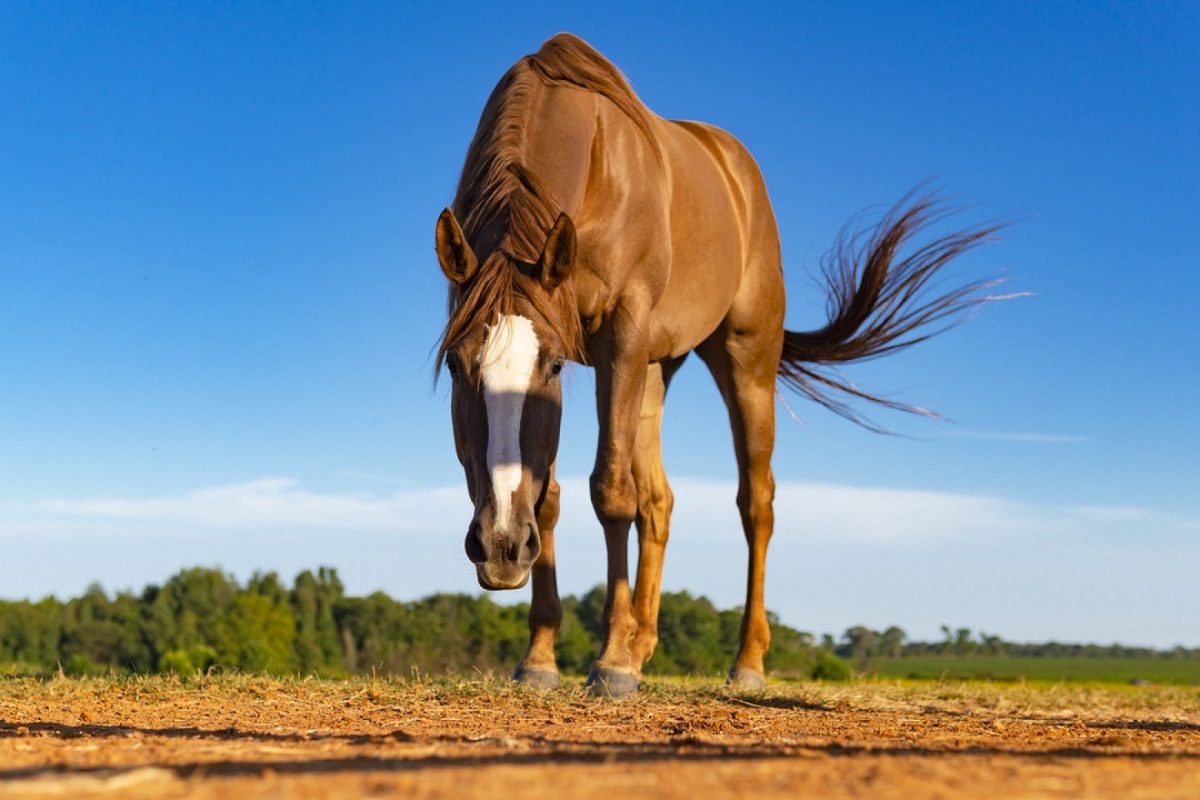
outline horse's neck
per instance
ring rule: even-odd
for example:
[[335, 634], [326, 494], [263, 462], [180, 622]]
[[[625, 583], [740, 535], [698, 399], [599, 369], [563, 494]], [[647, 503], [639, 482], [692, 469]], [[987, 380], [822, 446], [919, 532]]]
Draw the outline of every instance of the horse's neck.
[[596, 132], [598, 103], [607, 102], [593, 93], [571, 87], [546, 85], [532, 105], [527, 122], [524, 161], [528, 169], [536, 175], [540, 183], [552, 196], [562, 211], [574, 215], [580, 207], [588, 187], [593, 155], [593, 143]]

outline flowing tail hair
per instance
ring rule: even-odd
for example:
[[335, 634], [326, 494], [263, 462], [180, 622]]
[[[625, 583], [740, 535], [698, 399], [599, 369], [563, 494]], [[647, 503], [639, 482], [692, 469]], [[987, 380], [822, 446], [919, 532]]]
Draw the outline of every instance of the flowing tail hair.
[[1028, 293], [990, 294], [1004, 279], [977, 280], [946, 292], [938, 289], [934, 280], [943, 266], [956, 257], [994, 238], [1006, 224], [979, 226], [941, 236], [897, 260], [898, 254], [913, 237], [950, 217], [954, 210], [931, 194], [909, 194], [892, 207], [874, 229], [865, 232], [852, 221], [842, 230], [831, 253], [821, 263], [827, 291], [828, 324], [811, 332], [786, 331], [778, 378], [793, 390], [851, 421], [878, 432], [888, 432], [859, 413], [852, 403], [860, 399], [888, 408], [940, 419], [935, 412], [872, 394], [856, 386], [837, 369], [837, 365], [868, 360], [912, 346], [968, 319], [985, 303], [1022, 296]]

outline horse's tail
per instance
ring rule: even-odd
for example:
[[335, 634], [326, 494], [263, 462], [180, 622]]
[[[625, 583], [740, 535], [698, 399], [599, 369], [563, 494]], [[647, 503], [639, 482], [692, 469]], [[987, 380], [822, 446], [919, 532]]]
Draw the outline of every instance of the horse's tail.
[[858, 388], [836, 368], [840, 364], [867, 360], [911, 346], [959, 322], [985, 302], [1017, 296], [987, 293], [1002, 280], [979, 280], [949, 291], [932, 291], [931, 282], [947, 261], [991, 239], [1003, 225], [982, 226], [945, 234], [896, 261], [898, 253], [916, 234], [945, 219], [953, 211], [928, 194], [914, 200], [910, 194], [889, 210], [875, 228], [866, 232], [848, 224], [822, 265], [828, 296], [829, 323], [811, 332], [786, 331], [779, 378], [791, 388], [842, 416], [873, 430], [881, 430], [852, 407], [856, 398], [894, 409], [936, 418], [933, 411], [881, 397]]

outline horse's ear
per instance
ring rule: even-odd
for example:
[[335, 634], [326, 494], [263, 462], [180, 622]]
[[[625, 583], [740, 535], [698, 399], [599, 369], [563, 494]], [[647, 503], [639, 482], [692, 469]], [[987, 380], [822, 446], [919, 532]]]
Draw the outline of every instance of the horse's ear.
[[560, 214], [550, 231], [543, 251], [538, 264], [540, 281], [548, 291], [552, 291], [564, 281], [575, 261], [576, 243], [576, 233], [574, 224], [566, 212]]
[[436, 252], [442, 270], [448, 279], [455, 284], [461, 284], [473, 276], [478, 266], [476, 257], [472, 249], [467, 243], [457, 220], [451, 210], [447, 208], [439, 216], [436, 226]]

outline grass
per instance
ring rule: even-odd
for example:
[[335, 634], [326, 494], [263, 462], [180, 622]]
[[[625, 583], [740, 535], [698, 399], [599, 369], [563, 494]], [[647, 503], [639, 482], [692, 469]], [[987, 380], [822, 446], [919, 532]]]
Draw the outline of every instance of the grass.
[[[932, 655], [895, 658], [873, 658], [862, 672], [862, 677], [914, 681], [977, 681], [1105, 684], [1137, 684], [1144, 683], [1192, 687], [1200, 686], [1200, 661], [1156, 658], [1114, 658], [974, 656], [961, 657]], [[56, 675], [24, 664], [0, 663], [0, 680], [6, 677], [51, 677]], [[713, 679], [681, 676], [653, 676], [652, 683], [656, 685], [704, 686]], [[583, 680], [564, 675], [564, 684]], [[424, 677], [418, 682], [428, 682], [432, 678]]]
[[[1055, 716], [1136, 715], [1200, 720], [1200, 691], [1184, 686], [1137, 686], [1096, 683], [998, 683], [974, 680], [918, 680], [865, 677], [846, 682], [773, 682], [764, 692], [733, 692], [716, 679], [649, 679], [627, 707], [669, 705], [726, 707], [731, 698], [750, 706], [782, 700], [798, 701], [801, 706], [847, 710], [1030, 713]], [[141, 703], [172, 703], [185, 698], [201, 702], [270, 702], [283, 697], [322, 703], [339, 703], [358, 700], [374, 705], [429, 703], [517, 702], [536, 707], [593, 707], [597, 701], [583, 689], [581, 681], [566, 681], [559, 690], [535, 691], [498, 676], [449, 676], [402, 679], [363, 676], [339, 679], [224, 674], [183, 678], [176, 676], [11, 677], [0, 675], [0, 720], [10, 708], [30, 703], [58, 705], [87, 700], [103, 702], [105, 698], [134, 697]]]
[[1146, 681], [1151, 683], [1190, 686], [1200, 685], [1200, 662], [1177, 659], [1135, 658], [1070, 658], [982, 656], [961, 657], [945, 656], [914, 656], [894, 659], [872, 659], [866, 671], [885, 677], [931, 680], [949, 679], [968, 680], [1122, 683]]

